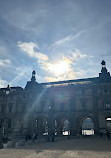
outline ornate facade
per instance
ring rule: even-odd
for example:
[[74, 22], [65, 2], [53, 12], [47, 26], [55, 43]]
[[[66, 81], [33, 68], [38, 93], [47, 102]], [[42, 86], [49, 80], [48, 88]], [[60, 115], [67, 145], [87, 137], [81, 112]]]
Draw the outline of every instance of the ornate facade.
[[0, 127], [3, 133], [9, 135], [20, 134], [24, 135], [28, 133], [32, 134], [37, 132], [37, 135], [41, 135], [50, 134], [48, 135], [57, 134], [55, 135], [63, 134], [65, 130], [71, 135], [78, 134], [76, 133], [81, 133], [83, 126], [83, 121], [87, 118], [91, 118], [93, 125], [89, 127], [94, 129], [95, 133], [101, 132], [105, 133], [109, 130], [111, 130], [111, 77], [109, 72], [107, 72], [105, 61], [102, 61], [102, 66], [101, 73], [99, 73], [99, 77], [82, 79], [64, 81], [43, 83], [37, 83], [35, 77], [35, 71], [32, 72], [32, 76], [31, 81], [27, 82], [26, 86], [24, 89], [20, 87], [9, 87], [0, 89]]

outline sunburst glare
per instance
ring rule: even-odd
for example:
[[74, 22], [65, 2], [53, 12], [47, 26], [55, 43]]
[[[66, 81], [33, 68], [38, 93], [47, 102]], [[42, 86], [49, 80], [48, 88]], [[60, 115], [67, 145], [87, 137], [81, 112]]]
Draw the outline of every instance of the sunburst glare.
[[48, 67], [51, 72], [56, 76], [58, 76], [69, 72], [69, 68], [70, 66], [68, 62], [64, 60], [61, 60], [63, 61], [59, 61], [58, 63], [53, 64], [49, 64], [49, 67]]

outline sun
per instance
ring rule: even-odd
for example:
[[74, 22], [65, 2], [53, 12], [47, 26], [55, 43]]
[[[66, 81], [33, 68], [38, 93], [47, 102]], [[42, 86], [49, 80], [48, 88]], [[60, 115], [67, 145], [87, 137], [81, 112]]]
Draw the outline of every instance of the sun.
[[68, 73], [69, 69], [69, 65], [67, 61], [63, 60], [61, 61], [60, 61], [57, 63], [53, 64], [49, 64], [49, 69], [51, 72], [52, 73], [56, 76], [58, 76], [62, 75], [66, 73]]

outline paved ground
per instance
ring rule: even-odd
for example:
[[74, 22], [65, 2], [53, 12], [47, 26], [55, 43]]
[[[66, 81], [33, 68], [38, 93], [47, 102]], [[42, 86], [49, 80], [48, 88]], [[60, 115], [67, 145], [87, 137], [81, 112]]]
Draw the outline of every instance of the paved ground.
[[0, 158], [111, 158], [111, 140], [109, 141], [108, 142], [107, 138], [82, 138], [80, 139], [64, 140], [56, 142], [50, 142], [37, 144], [27, 145], [24, 147], [20, 147], [5, 149], [0, 149]]

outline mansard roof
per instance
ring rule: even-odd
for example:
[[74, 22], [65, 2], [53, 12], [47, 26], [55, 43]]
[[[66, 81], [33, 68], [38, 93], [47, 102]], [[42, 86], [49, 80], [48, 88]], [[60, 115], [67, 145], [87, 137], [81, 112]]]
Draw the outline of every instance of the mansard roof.
[[[83, 85], [94, 84], [107, 83], [111, 83], [111, 78], [110, 74], [107, 70], [106, 66], [106, 62], [103, 60], [101, 64], [102, 66], [101, 73], [99, 73], [99, 77], [89, 78], [78, 79], [70, 80], [58, 81], [52, 82], [38, 83], [36, 82], [35, 73], [36, 75], [35, 71], [32, 72], [32, 76], [31, 81], [28, 81], [25, 87], [25, 90], [32, 90], [37, 89], [35, 90], [45, 87], [60, 86], [75, 85]], [[9, 87], [9, 84], [7, 88], [0, 88], [0, 92], [4, 92], [9, 90], [10, 91], [20, 91], [24, 89], [20, 87]]]
[[23, 89], [24, 88], [18, 86], [16, 87], [10, 87], [4, 88], [0, 88], [0, 92], [1, 92], [12, 91], [10, 92], [15, 91], [22, 91]]
[[71, 80], [59, 81], [51, 82], [41, 83], [37, 83], [35, 79], [35, 72], [33, 76], [33, 71], [32, 74], [32, 78], [34, 75], [34, 80], [31, 79], [31, 81], [27, 82], [25, 89], [37, 89], [39, 86], [39, 88], [42, 87], [49, 87], [56, 86], [71, 85], [79, 85], [94, 84], [107, 83], [111, 82], [111, 78], [110, 74], [107, 70], [106, 66], [106, 62], [103, 60], [101, 64], [102, 66], [101, 73], [99, 73], [99, 77], [90, 78], [78, 79]]

